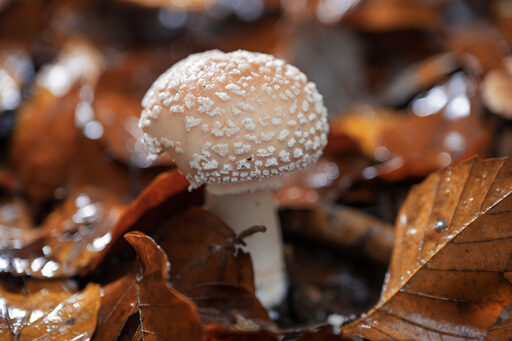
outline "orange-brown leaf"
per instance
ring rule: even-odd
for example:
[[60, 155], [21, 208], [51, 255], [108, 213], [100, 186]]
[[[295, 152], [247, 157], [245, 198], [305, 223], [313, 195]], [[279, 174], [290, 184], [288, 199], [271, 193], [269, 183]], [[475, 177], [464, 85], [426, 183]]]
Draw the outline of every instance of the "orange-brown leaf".
[[135, 276], [130, 274], [111, 284], [103, 291], [104, 295], [112, 293], [112, 297], [103, 299], [100, 314], [99, 327], [96, 334], [96, 339], [107, 340], [115, 340], [129, 316], [138, 311], [139, 317], [139, 326], [134, 336], [136, 340], [147, 338], [157, 340], [184, 340], [197, 341], [202, 340], [202, 331], [201, 322], [194, 303], [167, 284], [167, 278], [169, 271], [169, 263], [167, 257], [161, 248], [149, 237], [138, 231], [134, 231], [125, 235], [126, 240], [135, 248], [143, 272]]
[[512, 162], [508, 159], [487, 159], [473, 158], [452, 168], [448, 168], [433, 174], [412, 190], [402, 208], [397, 219], [395, 246], [389, 271], [381, 297], [375, 308], [358, 320], [341, 329], [346, 333], [357, 334], [372, 340], [397, 339], [401, 340], [439, 338], [447, 337], [453, 339], [480, 339], [485, 337], [489, 328], [493, 326], [503, 308], [512, 302], [512, 286], [503, 273], [511, 271], [510, 252], [512, 245]]
[[254, 278], [251, 259], [249, 254], [237, 248], [236, 234], [220, 219], [208, 211], [196, 207], [192, 207], [164, 223], [165, 236], [160, 244], [171, 261], [171, 281], [178, 290], [186, 294], [194, 287], [212, 283], [228, 285], [244, 288], [247, 292], [254, 293]]
[[[80, 274], [85, 274], [96, 267], [116, 240], [133, 226], [145, 213], [162, 203], [171, 200], [177, 194], [186, 190], [188, 183], [184, 176], [175, 171], [170, 171], [160, 175], [127, 207], [116, 194], [96, 188], [84, 187], [78, 190], [49, 215], [38, 229], [28, 229], [15, 226], [6, 226], [0, 225], [0, 233], [3, 237], [0, 241], [0, 255], [3, 261], [0, 265], [0, 272], [10, 272], [16, 275], [26, 274], [36, 277], [68, 277]], [[188, 203], [181, 202], [176, 205], [177, 210]]]
[[53, 291], [44, 289], [33, 293], [21, 294], [7, 292], [0, 287], [0, 340], [53, 340], [57, 341], [76, 340], [89, 340], [95, 330], [97, 315], [100, 304], [100, 290], [98, 285], [90, 284], [82, 291], [74, 294], [64, 291]]

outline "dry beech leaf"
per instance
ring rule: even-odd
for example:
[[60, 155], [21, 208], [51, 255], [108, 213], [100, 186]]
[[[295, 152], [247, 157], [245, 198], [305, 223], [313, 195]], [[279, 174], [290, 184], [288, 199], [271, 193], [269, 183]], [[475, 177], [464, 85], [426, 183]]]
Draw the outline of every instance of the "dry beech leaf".
[[394, 237], [394, 228], [376, 218], [355, 209], [349, 207], [330, 205], [326, 205], [307, 209], [285, 209], [280, 212], [281, 225], [284, 231], [290, 234], [296, 235], [307, 240], [317, 240], [327, 244], [335, 245], [344, 249], [354, 248], [361, 249], [365, 255], [380, 262], [387, 262], [391, 255]]
[[103, 289], [103, 296], [95, 338], [99, 340], [115, 340], [121, 331], [129, 316], [135, 313], [139, 314], [139, 326], [132, 339], [140, 340], [145, 338], [167, 340], [202, 340], [202, 333], [201, 321], [193, 302], [186, 298], [167, 283], [170, 265], [164, 251], [149, 237], [140, 232], [136, 231], [125, 235], [126, 240], [135, 248], [143, 272], [136, 275], [130, 274], [109, 285]]
[[[27, 274], [36, 277], [54, 277], [82, 275], [96, 268], [114, 242], [123, 234], [148, 211], [166, 201], [181, 200], [173, 197], [186, 190], [188, 183], [184, 177], [175, 170], [161, 174], [127, 207], [115, 194], [96, 188], [87, 187], [83, 188], [70, 197], [47, 217], [40, 228], [28, 230], [24, 228], [0, 225], [0, 234], [4, 237], [0, 242], [0, 272], [10, 272], [15, 275]], [[182, 203], [176, 203], [174, 210], [182, 209]]]
[[397, 218], [395, 246], [389, 270], [379, 302], [371, 311], [352, 323], [342, 328], [343, 333], [359, 335], [372, 340], [448, 339], [452, 340], [475, 339], [484, 339], [489, 328], [493, 326], [504, 307], [512, 303], [512, 286], [504, 274], [511, 271], [510, 252], [512, 245], [512, 194], [512, 161], [508, 159], [487, 159], [473, 158], [454, 167], [444, 169], [431, 175], [423, 182], [412, 189]]
[[[229, 326], [236, 324], [237, 318], [242, 317], [260, 326], [271, 326], [268, 314], [254, 295], [254, 277], [250, 255], [237, 247], [241, 242], [238, 236], [219, 218], [205, 210], [195, 207], [191, 207], [186, 211], [177, 215], [162, 225], [163, 229], [166, 233], [161, 243], [163, 250], [167, 253], [172, 265], [170, 281], [175, 288], [192, 299], [196, 304], [201, 315], [204, 323], [222, 323]], [[247, 233], [256, 233], [255, 229], [249, 229]]]
[[84, 341], [90, 339], [96, 327], [97, 315], [100, 304], [100, 287], [95, 284], [88, 284], [84, 290], [74, 294], [69, 292], [44, 289], [39, 291], [22, 294], [7, 292], [0, 287], [0, 340], [57, 340], [62, 341], [71, 340]]
[[172, 266], [170, 280], [174, 287], [185, 294], [194, 287], [212, 283], [236, 286], [244, 289], [248, 292], [254, 293], [254, 277], [252, 269], [252, 262], [249, 254], [236, 247], [239, 242], [235, 233], [220, 219], [211, 213], [198, 207], [192, 207], [162, 223], [161, 228], [165, 231], [163, 239], [159, 243], [171, 261]]
[[[201, 316], [203, 324], [216, 323], [225, 325], [227, 329], [237, 324], [241, 320], [246, 321], [256, 328], [271, 326], [266, 311], [255, 297], [251, 259], [248, 254], [236, 248], [241, 241], [220, 219], [206, 211], [194, 207], [177, 215], [161, 225], [163, 235], [162, 246], [171, 261], [171, 274], [169, 278], [171, 286], [194, 301]], [[103, 288], [102, 305], [99, 314], [99, 327], [97, 333], [99, 339], [114, 340], [132, 315], [137, 313], [135, 285], [135, 274], [128, 274]], [[149, 256], [139, 254], [139, 258]]]

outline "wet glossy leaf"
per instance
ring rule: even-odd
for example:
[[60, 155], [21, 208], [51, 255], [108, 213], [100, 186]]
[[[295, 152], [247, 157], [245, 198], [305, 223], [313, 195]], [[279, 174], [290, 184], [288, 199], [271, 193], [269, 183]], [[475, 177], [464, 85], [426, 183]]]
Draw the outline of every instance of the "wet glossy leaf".
[[49, 277], [72, 276], [86, 271], [92, 261], [112, 240], [111, 230], [120, 216], [125, 206], [115, 195], [98, 189], [90, 188], [83, 188], [68, 199], [47, 217], [39, 228], [28, 230], [24, 228], [15, 226], [0, 226], [0, 230], [3, 237], [0, 243], [0, 257], [3, 261], [0, 271], [6, 271], [16, 274], [28, 274], [35, 277]]
[[100, 290], [98, 285], [88, 284], [84, 290], [74, 294], [64, 291], [56, 291], [44, 289], [36, 292], [28, 292], [21, 294], [8, 292], [0, 288], [0, 340], [57, 340], [61, 341], [70, 340], [89, 340], [95, 330], [97, 313], [100, 305]]
[[143, 271], [136, 275], [130, 274], [122, 278], [103, 289], [103, 296], [102, 305], [99, 315], [98, 329], [95, 336], [99, 340], [115, 340], [121, 331], [129, 316], [135, 313], [139, 314], [139, 326], [134, 336], [135, 340], [146, 338], [168, 340], [202, 340], [202, 330], [200, 318], [193, 303], [167, 284], [167, 280], [170, 266], [167, 257], [161, 248], [149, 237], [139, 232], [130, 232], [125, 237], [130, 244], [135, 248]]
[[475, 81], [462, 73], [457, 73], [445, 82], [430, 89], [424, 94], [418, 96], [411, 102], [410, 111], [403, 113], [394, 113], [389, 110], [382, 110], [365, 107], [342, 119], [333, 125], [336, 131], [345, 133], [358, 141], [363, 151], [369, 156], [381, 162], [378, 166], [366, 169], [363, 175], [368, 180], [378, 175], [387, 180], [399, 180], [409, 176], [424, 176], [440, 168], [473, 155], [486, 156], [490, 142], [490, 129], [483, 119], [477, 98]]
[[128, 207], [113, 193], [96, 188], [86, 187], [79, 190], [49, 215], [38, 229], [27, 229], [15, 226], [6, 226], [0, 225], [0, 233], [3, 237], [0, 241], [0, 272], [10, 272], [16, 275], [27, 274], [36, 277], [48, 277], [73, 276], [79, 274], [84, 274], [95, 268], [115, 241], [149, 210], [167, 200], [172, 200], [173, 195], [186, 190], [188, 183], [182, 175], [175, 171], [164, 173], [156, 178]]
[[372, 340], [442, 338], [460, 340], [468, 338], [481, 339], [487, 335], [487, 330], [494, 325], [503, 308], [512, 302], [512, 287], [505, 274], [511, 271], [510, 258], [512, 227], [511, 223], [512, 191], [512, 161], [508, 159], [487, 159], [474, 158], [452, 168], [448, 168], [433, 174], [412, 190], [401, 210], [397, 220], [395, 245], [390, 266], [381, 297], [376, 307], [358, 320], [341, 329], [347, 333], [357, 334]]

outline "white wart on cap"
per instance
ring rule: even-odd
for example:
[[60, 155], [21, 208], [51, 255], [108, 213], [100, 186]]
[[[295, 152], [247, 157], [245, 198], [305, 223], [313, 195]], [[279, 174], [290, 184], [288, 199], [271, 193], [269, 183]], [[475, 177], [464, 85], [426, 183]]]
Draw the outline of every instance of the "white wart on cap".
[[147, 92], [142, 102], [143, 110], [139, 123], [144, 132], [144, 141], [152, 154], [168, 153], [194, 188], [206, 183], [231, 184], [250, 181], [255, 182], [277, 175], [305, 167], [317, 161], [326, 145], [328, 128], [326, 109], [314, 83], [308, 81], [306, 76], [297, 68], [269, 55], [244, 51], [225, 53], [215, 50], [192, 55], [174, 65], [160, 76]]

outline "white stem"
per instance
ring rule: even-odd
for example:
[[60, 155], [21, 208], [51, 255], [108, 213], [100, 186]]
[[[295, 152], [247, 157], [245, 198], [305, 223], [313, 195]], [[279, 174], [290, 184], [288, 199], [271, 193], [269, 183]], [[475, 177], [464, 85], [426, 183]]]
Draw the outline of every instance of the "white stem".
[[264, 233], [257, 233], [245, 239], [247, 246], [246, 250], [250, 252], [255, 273], [256, 295], [265, 307], [270, 307], [280, 303], [286, 294], [287, 284], [281, 234], [273, 193], [272, 189], [265, 189], [252, 192], [218, 195], [210, 192], [207, 185], [206, 193], [205, 208], [220, 217], [237, 233], [249, 227], [256, 225], [264, 225], [268, 230]]

